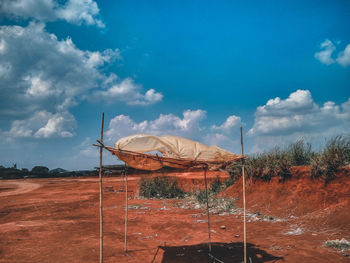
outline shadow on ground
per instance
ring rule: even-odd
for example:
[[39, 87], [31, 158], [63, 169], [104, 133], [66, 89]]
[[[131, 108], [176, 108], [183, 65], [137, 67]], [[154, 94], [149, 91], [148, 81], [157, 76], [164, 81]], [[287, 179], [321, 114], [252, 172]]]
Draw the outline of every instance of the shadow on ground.
[[[162, 246], [158, 247], [164, 251], [163, 258], [161, 262], [168, 263], [175, 262], [190, 263], [199, 262], [197, 263], [228, 262], [239, 262], [239, 263], [243, 261], [243, 242], [236, 242], [234, 243], [212, 243], [212, 249], [211, 253], [212, 257], [208, 256], [208, 245], [204, 243], [195, 245], [185, 246]], [[274, 256], [270, 254], [265, 251], [258, 248], [253, 244], [247, 242], [247, 261], [252, 263], [271, 262], [278, 262], [283, 261], [283, 257]]]

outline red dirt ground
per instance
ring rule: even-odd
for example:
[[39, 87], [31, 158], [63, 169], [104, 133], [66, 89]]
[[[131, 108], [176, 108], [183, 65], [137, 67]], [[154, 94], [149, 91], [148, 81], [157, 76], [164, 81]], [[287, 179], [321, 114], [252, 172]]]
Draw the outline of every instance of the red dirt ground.
[[[62, 178], [50, 179], [1, 180], [0, 188], [0, 262], [98, 262], [99, 255], [98, 186], [98, 178]], [[344, 175], [326, 186], [322, 182], [309, 180], [308, 168], [303, 167], [295, 170], [293, 179], [284, 183], [272, 182], [248, 182], [247, 191], [248, 211], [253, 212], [258, 211], [267, 215], [284, 219], [280, 221], [255, 221], [248, 218], [247, 228], [248, 254], [253, 263], [260, 262], [350, 262], [350, 258], [343, 255], [344, 253], [331, 248], [324, 248], [323, 241], [330, 239], [350, 239], [350, 198], [349, 175]], [[182, 200], [156, 200], [138, 199], [137, 194], [137, 185], [140, 175], [129, 176], [129, 209], [128, 243], [129, 253], [126, 257], [123, 252], [124, 242], [124, 208], [125, 192], [117, 192], [124, 189], [122, 179], [114, 177], [105, 178], [104, 187], [114, 186], [115, 192], [104, 191], [104, 248], [105, 262], [214, 262], [207, 257], [207, 227], [205, 211], [198, 209], [184, 209], [174, 205]], [[211, 230], [213, 245], [212, 254], [224, 262], [242, 262], [243, 223], [241, 214], [211, 214]], [[180, 176], [180, 185], [189, 190], [204, 184], [200, 180], [201, 173], [194, 173]], [[225, 195], [239, 198], [235, 205], [240, 206], [241, 183], [239, 182], [225, 191]], [[217, 174], [208, 174], [209, 180], [213, 180]], [[290, 230], [295, 234], [287, 234]]]

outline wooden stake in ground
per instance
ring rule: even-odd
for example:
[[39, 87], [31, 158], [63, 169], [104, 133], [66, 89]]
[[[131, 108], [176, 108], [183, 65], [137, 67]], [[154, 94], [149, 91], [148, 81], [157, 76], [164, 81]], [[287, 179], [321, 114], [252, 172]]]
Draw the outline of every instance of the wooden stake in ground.
[[[244, 263], [248, 262], [247, 261], [247, 257], [246, 240], [246, 208], [245, 189], [245, 174], [244, 159], [241, 159], [242, 163], [242, 173], [243, 197], [243, 213], [244, 231]], [[241, 135], [241, 153], [242, 157], [244, 155], [243, 148], [243, 132], [242, 127], [240, 127]]]
[[[102, 186], [103, 182], [102, 180], [103, 176], [102, 159], [102, 154], [103, 148], [101, 144], [100, 149], [100, 160], [99, 165], [100, 163], [99, 176], [99, 191], [100, 211], [100, 263], [104, 262], [103, 261], [103, 202], [102, 197], [103, 199], [102, 192]], [[104, 121], [104, 113], [102, 113], [101, 135], [100, 141], [103, 143], [103, 139]]]
[[127, 231], [128, 213], [128, 183], [127, 174], [127, 170], [126, 163], [124, 167], [125, 183], [125, 239], [124, 250], [126, 256], [127, 254]]
[[208, 168], [204, 168], [204, 173], [205, 185], [206, 201], [207, 212], [208, 228], [208, 234], [209, 244], [208, 242], [209, 250], [209, 254], [211, 251], [211, 238], [210, 225], [210, 221], [209, 210], [208, 195], [207, 184], [206, 169]]

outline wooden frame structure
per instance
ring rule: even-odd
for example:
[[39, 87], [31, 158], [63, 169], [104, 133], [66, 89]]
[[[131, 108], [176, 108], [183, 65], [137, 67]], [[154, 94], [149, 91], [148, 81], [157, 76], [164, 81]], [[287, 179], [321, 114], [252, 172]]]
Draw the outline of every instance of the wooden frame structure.
[[[186, 169], [192, 167], [203, 168], [205, 185], [206, 205], [208, 236], [208, 249], [210, 258], [218, 260], [211, 254], [212, 247], [211, 246], [211, 239], [210, 218], [208, 194], [207, 175], [208, 163], [203, 161], [187, 160], [186, 159], [180, 160], [177, 159], [144, 154], [122, 150], [121, 150], [106, 146], [103, 143], [104, 119], [104, 113], [102, 113], [101, 135], [100, 140], [97, 140], [98, 144], [92, 144], [100, 148], [99, 157], [100, 163], [99, 172], [99, 188], [100, 214], [99, 218], [100, 228], [100, 253], [99, 262], [103, 263], [103, 196], [102, 192], [103, 180], [103, 173], [102, 156], [103, 148], [105, 148], [120, 159], [129, 158], [139, 163], [148, 167], [152, 166], [157, 168], [156, 171], [165, 164], [170, 167]], [[246, 157], [243, 152], [243, 131], [241, 126], [240, 130], [241, 134], [241, 154], [235, 161], [241, 160], [242, 164], [243, 194], [243, 212], [244, 234], [244, 263], [247, 263], [246, 236], [246, 210], [245, 187], [245, 175], [244, 160]], [[128, 211], [128, 183], [126, 163], [124, 161], [125, 197], [125, 213], [124, 236], [124, 253], [126, 256], [128, 251], [127, 244], [127, 233]], [[222, 167], [229, 164], [229, 162], [215, 162], [209, 164], [212, 166]], [[122, 156], [125, 158], [120, 158]]]

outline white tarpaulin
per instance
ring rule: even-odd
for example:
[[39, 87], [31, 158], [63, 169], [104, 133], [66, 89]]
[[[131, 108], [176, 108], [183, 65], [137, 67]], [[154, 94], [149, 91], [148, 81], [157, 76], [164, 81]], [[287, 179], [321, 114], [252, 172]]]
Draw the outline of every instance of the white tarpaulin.
[[238, 155], [222, 149], [216, 146], [208, 146], [198, 142], [175, 136], [155, 136], [143, 134], [137, 134], [122, 138], [115, 143], [115, 149], [129, 151], [139, 153], [148, 153], [158, 151], [165, 157], [180, 159], [187, 159], [199, 161], [212, 162], [224, 162], [237, 159]]

